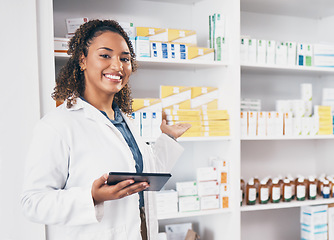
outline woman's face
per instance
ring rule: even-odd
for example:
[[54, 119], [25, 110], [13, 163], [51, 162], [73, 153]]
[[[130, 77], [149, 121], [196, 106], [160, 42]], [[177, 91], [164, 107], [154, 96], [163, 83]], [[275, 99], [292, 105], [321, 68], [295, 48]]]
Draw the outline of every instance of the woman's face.
[[130, 51], [124, 38], [120, 34], [109, 31], [107, 31], [93, 39], [88, 49], [87, 57], [83, 57], [81, 63], [81, 68], [84, 69], [85, 83], [85, 97], [88, 95], [95, 98], [115, 96], [114, 95], [118, 92], [127, 84], [132, 71]]

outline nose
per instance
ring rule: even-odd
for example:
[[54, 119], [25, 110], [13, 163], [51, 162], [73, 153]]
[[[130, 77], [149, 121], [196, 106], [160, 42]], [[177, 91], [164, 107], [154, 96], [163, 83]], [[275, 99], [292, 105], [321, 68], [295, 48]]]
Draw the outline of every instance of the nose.
[[124, 70], [123, 69], [123, 64], [120, 58], [121, 57], [115, 56], [112, 59], [111, 57], [111, 62], [110, 66], [113, 70], [118, 71]]

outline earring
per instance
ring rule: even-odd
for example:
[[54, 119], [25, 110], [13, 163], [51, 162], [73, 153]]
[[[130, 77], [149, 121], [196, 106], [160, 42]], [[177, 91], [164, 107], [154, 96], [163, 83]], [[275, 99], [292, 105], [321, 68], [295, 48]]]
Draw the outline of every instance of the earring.
[[80, 69], [81, 71], [85, 71], [86, 69], [86, 68], [81, 66]]

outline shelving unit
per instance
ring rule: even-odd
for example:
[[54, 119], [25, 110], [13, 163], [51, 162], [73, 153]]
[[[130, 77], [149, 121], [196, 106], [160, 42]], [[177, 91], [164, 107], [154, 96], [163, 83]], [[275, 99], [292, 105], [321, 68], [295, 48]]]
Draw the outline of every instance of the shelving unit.
[[[239, 206], [240, 175], [246, 179], [257, 174], [260, 178], [268, 175], [289, 174], [301, 174], [305, 175], [325, 173], [334, 173], [334, 164], [331, 160], [334, 136], [250, 137], [240, 138], [239, 115], [240, 97], [251, 98], [261, 98], [264, 111], [273, 110], [275, 99], [292, 99], [299, 98], [299, 84], [304, 83], [312, 83], [314, 96], [313, 100], [314, 104], [320, 104], [321, 88], [326, 87], [334, 87], [333, 77], [334, 69], [310, 67], [293, 67], [272, 65], [240, 64], [240, 50], [239, 43], [241, 34], [246, 34], [255, 38], [314, 43], [319, 42], [334, 42], [334, 32], [330, 30], [334, 17], [334, 3], [326, 0], [310, 1], [297, 0], [292, 2], [287, 0], [278, 1], [270, 0], [146, 0], [111, 1], [107, 0], [92, 1], [86, 0], [49, 0], [52, 6], [41, 14], [46, 20], [41, 32], [48, 32], [54, 28], [54, 37], [63, 37], [66, 31], [65, 19], [78, 17], [99, 18], [109, 18], [127, 22], [133, 22], [138, 26], [167, 27], [197, 30], [199, 46], [206, 46], [208, 37], [208, 15], [219, 11], [227, 17], [226, 35], [229, 43], [229, 61], [222, 63], [207, 63], [192, 61], [158, 61], [150, 59], [138, 59], [139, 69], [130, 79], [133, 97], [158, 97], [159, 85], [211, 86], [218, 87], [220, 92], [219, 106], [230, 111], [231, 136], [223, 137], [179, 138], [179, 142], [186, 149], [184, 154], [173, 170], [173, 177], [166, 187], [171, 188], [175, 187], [175, 182], [195, 179], [195, 168], [207, 165], [207, 159], [211, 156], [217, 155], [230, 160], [230, 181], [232, 190], [229, 210], [225, 209], [175, 214], [159, 216], [160, 231], [164, 231], [164, 225], [172, 223], [193, 222], [202, 239], [210, 240], [214, 239], [257, 240], [261, 233], [261, 239], [276, 240], [293, 240], [299, 238], [298, 207], [307, 205], [332, 203], [334, 199], [249, 206]], [[53, 45], [52, 38], [45, 40], [40, 54], [52, 65], [41, 68], [43, 79], [54, 79], [55, 74], [69, 57], [57, 54], [52, 60], [48, 55]], [[48, 98], [51, 84], [42, 87]]]
[[[334, 10], [333, 2], [321, 1], [316, 3], [297, 0], [292, 2], [288, 1], [241, 0], [241, 34], [250, 36], [254, 38], [281, 41], [289, 41], [309, 43], [317, 43], [322, 42], [333, 43], [334, 39], [329, 22], [333, 22]], [[330, 159], [334, 135], [324, 136], [318, 136], [246, 137], [241, 137], [241, 175], [246, 181], [251, 177], [257, 176], [261, 179], [267, 176], [274, 176], [291, 174], [295, 176], [299, 174], [306, 176], [313, 175], [317, 176], [322, 173], [331, 174], [334, 164]], [[321, 105], [322, 87], [334, 87], [333, 77], [334, 69], [329, 68], [249, 64], [241, 64], [241, 97], [262, 99], [262, 111], [271, 111], [275, 109], [275, 100], [284, 99], [300, 99], [300, 83], [311, 83], [313, 87], [313, 105]], [[287, 240], [300, 239], [299, 207], [307, 205], [315, 205], [333, 203], [334, 199], [319, 199], [313, 201], [309, 200], [301, 202], [297, 201], [274, 204], [257, 204], [253, 206], [244, 206], [240, 207], [241, 217], [241, 240], [256, 240], [261, 232], [261, 239], [279, 240], [283, 239]]]
[[[159, 85], [190, 86], [211, 86], [219, 88], [219, 107], [228, 110], [230, 117], [230, 128], [231, 136], [217, 137], [182, 137], [177, 140], [185, 148], [185, 152], [172, 171], [172, 177], [165, 186], [166, 189], [175, 188], [175, 181], [190, 181], [196, 179], [196, 168], [208, 166], [209, 157], [218, 156], [229, 160], [230, 168], [230, 187], [231, 191], [229, 208], [194, 212], [181, 213], [159, 216], [160, 231], [164, 231], [164, 225], [170, 223], [193, 222], [194, 230], [199, 233], [202, 239], [240, 239], [240, 215], [238, 203], [239, 191], [233, 190], [239, 188], [240, 152], [239, 127], [240, 83], [239, 46], [238, 41], [240, 34], [238, 30], [239, 14], [239, 2], [232, 0], [219, 1], [215, 0], [151, 0], [147, 1], [129, 0], [125, 2], [104, 0], [97, 1], [81, 0], [68, 1], [64, 0], [53, 0], [54, 37], [62, 37], [66, 34], [65, 18], [86, 17], [90, 19], [97, 18], [103, 19], [108, 18], [124, 22], [132, 22], [137, 26], [159, 27], [196, 30], [198, 46], [207, 46], [207, 42], [209, 33], [208, 16], [216, 12], [224, 14], [227, 19], [226, 32], [231, 46], [229, 62], [205, 62], [193, 60], [185, 61], [156, 60], [148, 58], [137, 58], [139, 69], [129, 78], [133, 97], [149, 97], [154, 98], [159, 97]], [[57, 73], [61, 66], [65, 64], [69, 56], [65, 54], [55, 54], [55, 72]], [[215, 224], [207, 220], [208, 215]], [[222, 223], [229, 223], [218, 227]], [[146, 141], [152, 142], [151, 138]]]
[[320, 199], [314, 200], [296, 201], [296, 200], [289, 202], [274, 203], [262, 204], [250, 205], [242, 206], [241, 208], [241, 212], [255, 211], [266, 210], [280, 209], [287, 208], [292, 208], [304, 206], [318, 205], [325, 204], [329, 204], [334, 203], [334, 199], [332, 198], [328, 199]]

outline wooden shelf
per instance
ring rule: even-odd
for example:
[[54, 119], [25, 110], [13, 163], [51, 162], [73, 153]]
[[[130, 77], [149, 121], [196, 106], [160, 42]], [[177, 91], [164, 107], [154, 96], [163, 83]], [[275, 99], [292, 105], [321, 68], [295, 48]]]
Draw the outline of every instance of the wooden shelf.
[[296, 200], [289, 202], [272, 203], [264, 204], [249, 205], [241, 206], [241, 212], [255, 211], [266, 210], [278, 209], [291, 208], [305, 206], [314, 205], [327, 204], [334, 203], [334, 198], [324, 199], [318, 196], [318, 199], [314, 200], [296, 201]]

